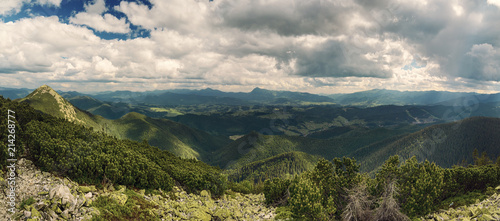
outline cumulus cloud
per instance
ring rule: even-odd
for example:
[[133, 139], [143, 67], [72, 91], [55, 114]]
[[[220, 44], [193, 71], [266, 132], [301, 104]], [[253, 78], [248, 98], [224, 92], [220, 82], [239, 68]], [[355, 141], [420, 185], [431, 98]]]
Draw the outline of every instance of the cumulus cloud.
[[102, 16], [97, 14], [85, 13], [79, 13], [70, 19], [70, 23], [76, 24], [85, 25], [94, 29], [101, 32], [122, 33], [126, 33], [130, 32], [129, 23], [128, 25], [125, 18], [118, 19], [114, 16], [110, 14], [105, 14]]
[[343, 29], [347, 27], [348, 18], [356, 8], [356, 5], [349, 1], [323, 1], [319, 0], [305, 1], [294, 0], [292, 1], [269, 1], [259, 0], [255, 1], [249, 0], [241, 1], [223, 1], [218, 6], [217, 11], [223, 19], [223, 23], [231, 27], [253, 31], [267, 30], [274, 31], [281, 35], [295, 35], [316, 34], [323, 35], [340, 34]]
[[63, 0], [36, 0], [36, 4], [37, 3], [41, 5], [45, 5], [59, 7], [62, 1]]
[[[404, 90], [473, 90], [484, 82], [485, 90], [494, 90], [500, 80], [500, 48], [500, 16], [500, 9], [494, 1], [481, 2], [470, 0], [401, 1], [395, 0], [314, 0], [306, 1], [272, 0], [210, 1], [178, 0], [170, 1], [152, 0], [150, 5], [123, 1], [112, 9], [106, 8], [105, 0], [96, 0], [83, 6], [85, 10], [69, 18], [70, 24], [64, 24], [56, 17], [35, 17], [8, 23], [0, 23], [0, 37], [6, 41], [0, 42], [0, 73], [20, 74], [25, 78], [15, 77], [16, 81], [35, 82], [42, 79], [68, 84], [73, 81], [94, 82], [93, 85], [111, 87], [151, 89], [152, 85], [157, 88], [174, 87], [194, 88], [207, 87], [230, 90], [251, 90], [254, 86], [283, 90], [299, 90], [324, 93], [347, 92], [376, 88], [388, 88]], [[149, 30], [149, 37], [120, 40], [103, 40], [85, 26], [99, 32], [130, 33], [135, 26]], [[123, 13], [119, 18], [111, 14], [111, 10]], [[17, 6], [7, 6], [15, 11]]]
[[171, 1], [155, 0], [150, 1], [153, 6], [151, 9], [146, 5], [130, 2], [122, 1], [119, 6], [115, 6], [115, 10], [122, 12], [127, 15], [132, 24], [143, 27], [143, 28], [152, 30], [158, 28], [172, 29], [186, 33], [191, 33], [194, 31], [198, 31], [209, 21], [216, 18], [210, 18], [209, 1], [173, 0]]
[[81, 12], [70, 18], [70, 23], [81, 25], [85, 25], [94, 29], [101, 32], [117, 33], [121, 33], [123, 34], [131, 32], [130, 25], [127, 23], [126, 18], [120, 18], [120, 19], [109, 13], [102, 15], [101, 14], [107, 11], [104, 0], [96, 0], [91, 4], [84, 4], [85, 12]]
[[28, 2], [28, 0], [5, 0], [7, 1], [3, 1], [1, 5], [0, 3], [0, 15], [6, 15], [14, 13], [14, 14], [19, 12], [22, 6], [25, 2]]
[[[13, 14], [17, 14], [21, 9], [24, 4], [27, 4], [32, 2], [29, 0], [3, 0], [1, 4], [0, 5], [0, 16], [10, 15]], [[62, 1], [63, 0], [36, 0], [31, 3], [39, 5], [55, 7], [59, 7]]]
[[103, 0], [95, 0], [91, 3], [93, 4], [85, 4], [84, 7], [86, 12], [92, 14], [99, 14], [99, 15], [103, 13], [107, 10], [105, 5], [105, 1]]

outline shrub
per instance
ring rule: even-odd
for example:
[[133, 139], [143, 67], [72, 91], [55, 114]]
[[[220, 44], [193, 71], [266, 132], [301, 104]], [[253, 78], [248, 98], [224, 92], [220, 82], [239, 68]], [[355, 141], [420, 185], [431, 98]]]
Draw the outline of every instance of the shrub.
[[290, 185], [291, 181], [287, 179], [283, 179], [275, 178], [271, 180], [266, 180], [263, 191], [265, 196], [265, 203], [269, 205], [273, 205], [276, 206], [281, 205], [285, 205], [289, 197], [290, 193], [288, 189]]
[[290, 208], [293, 213], [295, 218], [313, 220], [327, 220], [331, 218], [335, 214], [336, 210], [334, 205], [333, 198], [329, 197], [326, 203], [323, 203], [322, 189], [319, 187], [306, 176], [302, 176], [299, 178], [294, 180], [294, 181], [290, 186], [290, 193], [291, 195], [288, 201]]

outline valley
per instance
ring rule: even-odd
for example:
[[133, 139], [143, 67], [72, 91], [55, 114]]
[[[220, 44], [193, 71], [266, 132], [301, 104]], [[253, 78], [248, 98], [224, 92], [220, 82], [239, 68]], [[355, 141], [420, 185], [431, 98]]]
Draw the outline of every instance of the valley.
[[[264, 90], [258, 88], [249, 93], [228, 93], [209, 89], [196, 91], [189, 90], [173, 91], [135, 92], [118, 91], [92, 95], [75, 92], [57, 92], [45, 84], [20, 99], [2, 101], [8, 106], [14, 106], [31, 117], [24, 123], [25, 155], [43, 170], [70, 177], [80, 183], [97, 184], [110, 181], [118, 184], [148, 189], [168, 189], [178, 185], [189, 193], [199, 194], [203, 190], [208, 190], [215, 197], [220, 197], [227, 190], [243, 193], [268, 193], [277, 180], [292, 180], [318, 172], [321, 162], [333, 160], [333, 168], [357, 166], [353, 172], [366, 174], [355, 179], [375, 179], [387, 167], [388, 159], [396, 155], [401, 162], [415, 161], [420, 163], [427, 160], [445, 171], [457, 165], [473, 165], [477, 160], [472, 152], [483, 153], [494, 161], [499, 155], [500, 112], [495, 95], [484, 95], [465, 93], [457, 93], [417, 92], [373, 91], [348, 95], [325, 96], [302, 93]], [[165, 176], [160, 180], [140, 181], [153, 174], [133, 175], [126, 172], [123, 163], [133, 165], [146, 165], [131, 170], [142, 171], [147, 168]], [[60, 127], [73, 128], [74, 135], [59, 131]], [[13, 90], [5, 96], [18, 96], [20, 90]], [[374, 103], [367, 103], [359, 99], [368, 96]], [[83, 156], [84, 152], [92, 153], [93, 161]], [[380, 186], [372, 190], [372, 194], [381, 194]], [[292, 201], [286, 209], [294, 212]], [[498, 181], [488, 181], [487, 186], [495, 185]], [[353, 189], [360, 182], [351, 180]], [[487, 187], [474, 187], [473, 190], [483, 190]], [[98, 176], [87, 174], [88, 169]], [[355, 159], [353, 164], [344, 159]], [[188, 167], [195, 170], [186, 174]], [[309, 182], [320, 182], [308, 177]], [[131, 159], [141, 155], [137, 161]], [[339, 204], [335, 208], [344, 208]]]

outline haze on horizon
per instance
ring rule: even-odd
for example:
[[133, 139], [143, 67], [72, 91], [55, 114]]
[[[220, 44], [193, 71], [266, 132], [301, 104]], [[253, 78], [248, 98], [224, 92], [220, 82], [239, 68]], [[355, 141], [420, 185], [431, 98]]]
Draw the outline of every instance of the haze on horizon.
[[360, 0], [310, 0], [306, 1], [264, 0], [173, 0], [169, 1], [155, 0], [88, 0], [82, 1], [60, 0], [11, 0], [0, 6], [0, 87], [36, 88], [46, 83], [56, 90], [90, 92], [120, 90], [143, 91], [183, 88], [192, 89], [212, 88], [223, 91], [250, 91], [256, 87], [273, 90], [283, 90], [330, 94], [379, 89], [410, 91], [432, 90], [489, 93], [500, 92], [500, 1], [444, 0], [412, 1], [382, 0], [378, 1]]

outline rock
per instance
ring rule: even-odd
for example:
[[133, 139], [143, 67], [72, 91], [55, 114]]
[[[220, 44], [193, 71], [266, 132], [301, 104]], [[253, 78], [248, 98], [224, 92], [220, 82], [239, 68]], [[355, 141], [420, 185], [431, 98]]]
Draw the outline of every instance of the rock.
[[60, 214], [62, 218], [67, 219], [71, 218], [70, 217], [69, 212], [69, 210], [67, 209], [65, 210]]
[[31, 217], [36, 218], [42, 218], [42, 217], [39, 211], [37, 210], [33, 207], [31, 207]]
[[115, 192], [111, 194], [108, 196], [112, 199], [117, 200], [115, 201], [121, 205], [124, 205], [127, 201], [128, 200], [128, 196], [122, 193], [115, 193]]
[[93, 195], [92, 192], [89, 192], [84, 195], [86, 199], [91, 199]]
[[210, 194], [207, 192], [209, 191], [203, 190], [200, 192], [200, 196], [205, 198], [210, 197]]
[[88, 206], [87, 207], [91, 206], [91, 205], [93, 201], [91, 199], [87, 199], [85, 202], [84, 206]]
[[126, 186], [122, 185], [119, 185], [117, 188], [117, 192], [121, 192], [122, 193], [126, 190]]
[[37, 193], [39, 194], [37, 195], [46, 195], [50, 194], [46, 191], [42, 191]]
[[146, 195], [145, 194], [145, 189], [142, 189], [138, 191], [138, 195], [139, 194], [142, 196]]
[[224, 220], [230, 217], [231, 215], [230, 211], [228, 209], [224, 208], [218, 208], [213, 214], [213, 216], [217, 217], [223, 220]]
[[61, 185], [57, 185], [49, 191], [49, 199], [53, 199], [55, 200], [59, 199], [63, 200], [60, 202], [63, 204], [74, 199], [74, 197], [71, 193], [69, 188], [67, 186]]
[[57, 220], [58, 216], [53, 210], [49, 210], [47, 213], [49, 216], [51, 220]]
[[61, 185], [57, 185], [49, 191], [49, 199], [53, 200], [53, 202], [58, 202], [60, 199], [60, 205], [61, 203], [63, 209], [69, 209], [74, 210], [76, 206], [77, 202], [75, 196], [72, 195], [68, 186]]
[[79, 197], [77, 200], [76, 209], [78, 209], [82, 207], [85, 203], [86, 202], [86, 198], [84, 197]]
[[97, 190], [95, 186], [93, 185], [89, 186], [80, 186], [79, 185], [78, 190], [83, 193], [96, 192]]
[[24, 211], [24, 215], [26, 218], [30, 218], [32, 213], [31, 212], [31, 211], [26, 210]]
[[196, 210], [191, 213], [190, 219], [195, 220], [209, 221], [212, 220], [212, 216], [204, 211]]

